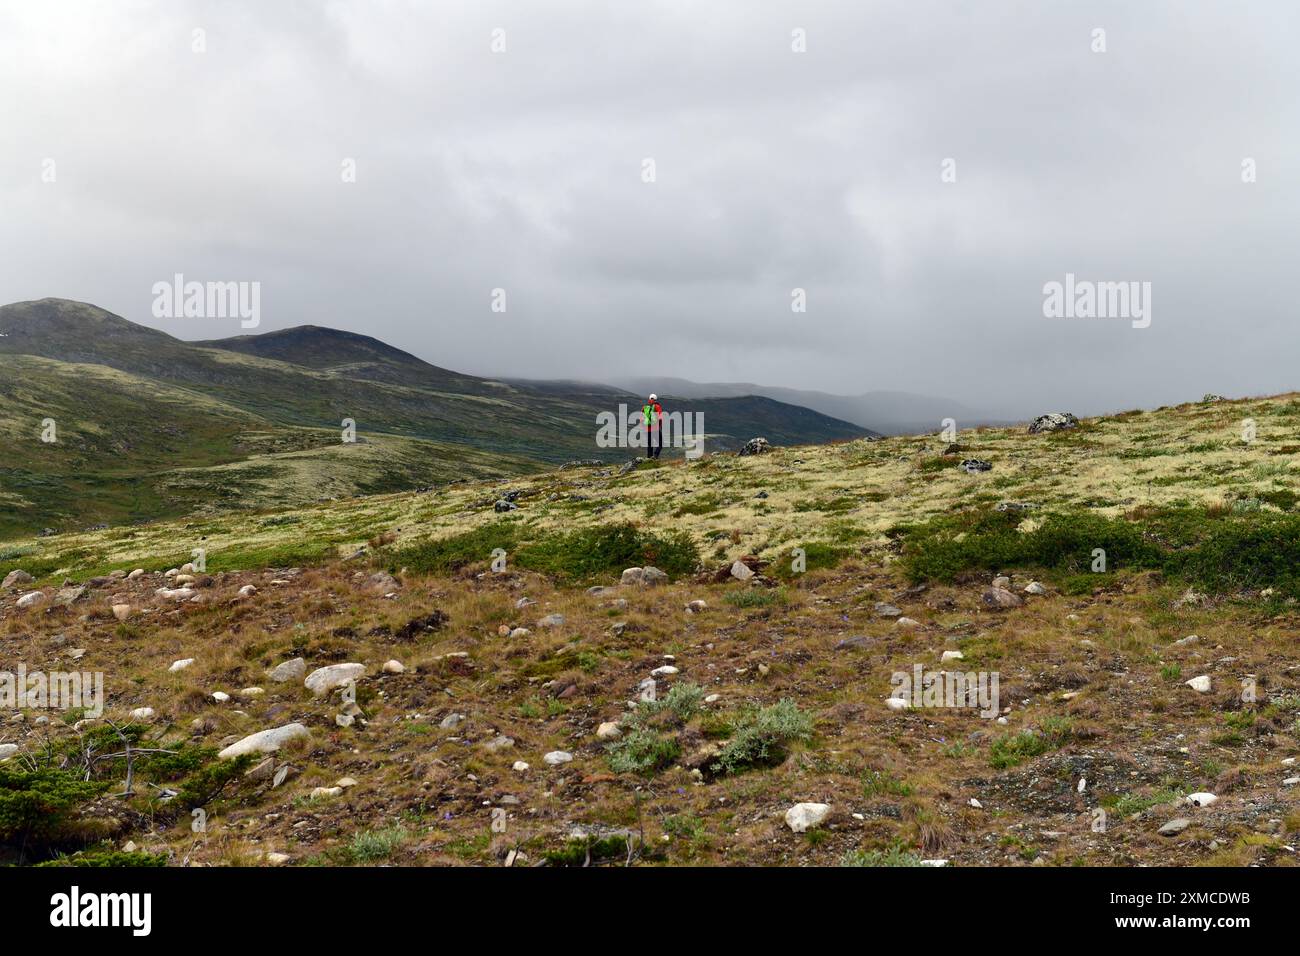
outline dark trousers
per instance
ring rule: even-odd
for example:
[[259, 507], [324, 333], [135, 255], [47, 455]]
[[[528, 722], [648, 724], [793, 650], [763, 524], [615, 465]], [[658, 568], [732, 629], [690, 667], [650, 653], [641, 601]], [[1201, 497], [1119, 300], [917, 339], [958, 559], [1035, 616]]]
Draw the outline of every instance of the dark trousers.
[[662, 450], [662, 428], [658, 428], [647, 431], [647, 438], [646, 455], [647, 459], [654, 458], [659, 458]]

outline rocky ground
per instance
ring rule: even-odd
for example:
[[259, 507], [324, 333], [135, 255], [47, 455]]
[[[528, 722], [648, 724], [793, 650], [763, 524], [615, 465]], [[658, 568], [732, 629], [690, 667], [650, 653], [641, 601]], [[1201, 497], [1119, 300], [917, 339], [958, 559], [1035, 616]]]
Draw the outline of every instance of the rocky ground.
[[[390, 575], [358, 559], [319, 566], [215, 573], [116, 573], [25, 599], [32, 591], [15, 579], [0, 599], [0, 659], [37, 671], [100, 671], [105, 678], [106, 719], [144, 729], [139, 748], [230, 747], [259, 732], [296, 725], [202, 807], [207, 826], [165, 812], [165, 785], [138, 782], [135, 797], [106, 796], [87, 808], [115, 847], [162, 855], [173, 865], [270, 864], [705, 865], [906, 864], [946, 860], [949, 865], [1294, 864], [1300, 828], [1297, 722], [1300, 706], [1295, 614], [1263, 618], [1250, 604], [1189, 596], [1149, 575], [1122, 576], [1092, 594], [1068, 597], [1023, 578], [915, 587], [890, 568], [855, 560], [778, 585], [759, 560], [669, 582], [635, 573], [594, 588], [560, 588], [538, 574], [473, 565], [450, 577]], [[898, 707], [891, 675], [925, 669], [1000, 673], [999, 713], [986, 719], [970, 708]], [[103, 722], [28, 710], [6, 717], [0, 736], [10, 769], [90, 733]], [[807, 732], [780, 739], [759, 760], [721, 772], [715, 761], [761, 710], [784, 700], [808, 718]], [[638, 771], [618, 762], [620, 742], [648, 727], [661, 759]], [[663, 708], [641, 704], [649, 679]], [[1255, 701], [1243, 702], [1242, 681], [1254, 677]]]

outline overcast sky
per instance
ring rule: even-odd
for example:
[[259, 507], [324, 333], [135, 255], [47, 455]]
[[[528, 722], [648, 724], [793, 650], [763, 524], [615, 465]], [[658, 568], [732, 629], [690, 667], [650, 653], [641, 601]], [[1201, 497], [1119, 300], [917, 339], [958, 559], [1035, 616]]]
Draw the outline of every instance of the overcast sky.
[[[237, 319], [153, 319], [153, 283], [170, 278], [261, 282], [261, 332], [310, 322], [368, 333], [443, 366], [480, 374], [613, 380], [624, 374], [756, 382], [850, 393], [891, 388], [952, 397], [980, 409], [1024, 418], [1058, 406], [1081, 413], [1300, 388], [1300, 241], [1300, 4], [1278, 2], [776, 2], [772, 0], [536, 0], [436, 2], [87, 2], [0, 0], [0, 303], [55, 295], [87, 301], [190, 340], [241, 334]], [[1043, 285], [1069, 273], [1086, 280], [1151, 282], [1151, 321], [1044, 318]], [[791, 289], [806, 288], [807, 313], [791, 313]], [[491, 312], [492, 289], [505, 288], [507, 312]], [[343, 182], [344, 160], [356, 161], [356, 182]], [[941, 177], [946, 158], [955, 160], [956, 182]], [[654, 159], [655, 182], [644, 182], [644, 159]]]

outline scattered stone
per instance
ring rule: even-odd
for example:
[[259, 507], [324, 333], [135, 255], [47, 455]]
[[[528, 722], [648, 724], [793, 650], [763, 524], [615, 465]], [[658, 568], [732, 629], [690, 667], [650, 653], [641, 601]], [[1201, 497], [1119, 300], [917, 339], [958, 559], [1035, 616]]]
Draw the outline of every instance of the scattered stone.
[[829, 815], [831, 808], [828, 804], [814, 803], [798, 803], [788, 809], [785, 815], [785, 823], [795, 834], [802, 833], [823, 823]]
[[1218, 801], [1218, 796], [1212, 793], [1206, 792], [1197, 792], [1188, 795], [1185, 800], [1188, 804], [1199, 807], [1207, 807], [1212, 805]]
[[164, 587], [156, 589], [155, 594], [167, 600], [182, 601], [191, 599], [196, 596], [197, 592], [190, 588], [179, 588], [173, 589]]
[[662, 570], [652, 566], [646, 566], [643, 570], [641, 582], [643, 586], [650, 587], [666, 584], [669, 576]]
[[250, 597], [258, 593], [255, 585], [251, 584], [247, 584], [239, 588], [238, 595], [239, 597], [244, 598]]
[[507, 736], [502, 735], [494, 738], [483, 744], [484, 749], [490, 752], [496, 752], [503, 749], [513, 747], [515, 743], [514, 739]]
[[444, 730], [455, 730], [465, 718], [464, 714], [451, 713], [438, 722], [438, 727]]
[[557, 766], [572, 761], [574, 757], [570, 753], [563, 751], [553, 751], [544, 755], [544, 762], [552, 766]]
[[220, 751], [218, 755], [219, 759], [231, 759], [247, 753], [272, 753], [278, 751], [280, 747], [296, 739], [304, 739], [310, 736], [309, 732], [303, 724], [294, 722], [287, 725], [258, 732], [242, 739]]
[[607, 721], [600, 724], [597, 730], [596, 736], [600, 739], [605, 740], [616, 739], [622, 736], [622, 732], [617, 722]]
[[11, 743], [0, 744], [0, 761], [4, 761], [9, 759], [20, 750], [19, 746]]
[[651, 671], [651, 677], [657, 677], [672, 676], [679, 673], [679, 669], [671, 665], [663, 665]]
[[1023, 592], [1032, 595], [1044, 595], [1048, 593], [1048, 589], [1043, 585], [1037, 581], [1033, 581], [1026, 585]]
[[516, 772], [526, 772], [529, 768], [529, 764], [523, 761], [517, 761], [512, 765], [512, 769]]
[[987, 607], [994, 609], [1007, 609], [1021, 606], [1024, 602], [1020, 597], [1005, 588], [999, 587], [989, 587], [981, 594], [981, 601]]
[[889, 698], [884, 702], [888, 709], [895, 712], [907, 710], [910, 706], [910, 702], [903, 698]]
[[344, 663], [326, 666], [318, 669], [307, 676], [304, 681], [305, 686], [312, 691], [315, 696], [322, 696], [336, 688], [348, 685], [364, 675], [366, 668], [362, 663]]
[[43, 600], [45, 594], [41, 591], [37, 590], [28, 593], [19, 597], [16, 603], [16, 608], [27, 608], [32, 606]]
[[512, 639], [520, 639], [528, 636], [532, 632], [528, 629], [523, 627], [517, 627], [509, 632], [508, 637]]
[[399, 590], [401, 585], [394, 577], [386, 572], [381, 571], [373, 574], [368, 577], [365, 584], [366, 589], [375, 592], [387, 594]]
[[155, 715], [153, 708], [147, 707], [133, 709], [130, 713], [131, 720], [146, 721], [150, 721]]
[[902, 615], [902, 611], [894, 605], [884, 602], [877, 602], [874, 607], [875, 613], [882, 617], [893, 618], [897, 618]]
[[138, 568], [131, 571], [127, 576], [127, 580], [135, 580], [141, 577], [147, 572], [142, 568]]
[[566, 620], [564, 614], [554, 613], [541, 618], [538, 622], [538, 626], [545, 628], [554, 628], [563, 626]]
[[756, 573], [743, 562], [737, 560], [732, 565], [730, 569], [730, 576], [740, 581], [746, 581], [754, 577]]
[[1163, 836], [1172, 836], [1182, 832], [1191, 825], [1191, 820], [1187, 818], [1176, 818], [1167, 822], [1159, 828], [1158, 833]]
[[195, 658], [177, 660], [171, 664], [168, 670], [171, 673], [176, 673], [189, 667], [195, 662]]
[[909, 629], [912, 628], [921, 627], [920, 622], [908, 617], [905, 616], [895, 619], [895, 626]]
[[763, 454], [770, 452], [773, 448], [766, 438], [762, 437], [755, 437], [746, 442], [739, 452], [739, 456], [749, 456]]
[[963, 653], [959, 650], [945, 650], [941, 656], [941, 662], [946, 662], [954, 660], [960, 660], [964, 659]]
[[270, 866], [277, 867], [287, 864], [291, 859], [288, 855], [281, 852], [277, 852], [273, 851], [266, 854], [265, 860]]
[[35, 580], [33, 576], [24, 570], [20, 569], [15, 569], [7, 574], [0, 585], [0, 588], [6, 589], [32, 583]]
[[1079, 426], [1078, 419], [1071, 413], [1054, 412], [1038, 416], [1028, 428], [1029, 434], [1037, 434], [1075, 428]]
[[216, 691], [211, 695], [214, 701], [218, 703], [224, 703], [229, 702], [231, 698], [229, 694], [221, 691]]
[[685, 610], [689, 613], [696, 614], [701, 613], [707, 609], [707, 605], [705, 601], [698, 599], [692, 601], [685, 605]]
[[382, 668], [384, 673], [393, 674], [401, 674], [405, 672], [406, 668], [400, 661], [394, 659], [385, 662]]
[[132, 615], [132, 607], [128, 604], [114, 604], [110, 607], [114, 616], [119, 621], [126, 621]]
[[495, 502], [494, 506], [494, 510], [499, 513], [509, 512], [514, 510], [518, 510], [518, 505], [511, 501], [500, 499]]
[[978, 459], [967, 459], [962, 461], [960, 465], [961, 469], [970, 474], [989, 471], [992, 469], [992, 464], [986, 461]]
[[992, 582], [992, 586], [997, 588], [1010, 589], [1011, 585], [1011, 580], [1009, 576], [1001, 575], [994, 578]]
[[283, 662], [270, 671], [268, 676], [274, 681], [280, 683], [302, 680], [306, 674], [306, 664], [305, 659], [298, 657]]
[[1211, 679], [1208, 675], [1203, 675], [1192, 678], [1184, 683], [1199, 693], [1206, 693], [1210, 692], [1212, 686]]
[[309, 799], [312, 800], [324, 799], [336, 797], [342, 794], [343, 788], [336, 786], [334, 787], [318, 787], [312, 790]]

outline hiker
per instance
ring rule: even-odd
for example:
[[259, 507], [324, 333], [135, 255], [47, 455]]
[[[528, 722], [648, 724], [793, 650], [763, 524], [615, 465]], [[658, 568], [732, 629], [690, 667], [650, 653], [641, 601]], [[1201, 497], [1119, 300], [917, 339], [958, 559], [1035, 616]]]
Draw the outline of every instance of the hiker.
[[657, 396], [653, 393], [649, 395], [648, 403], [642, 408], [647, 437], [646, 454], [647, 459], [659, 459], [662, 449], [662, 406], [658, 403]]

